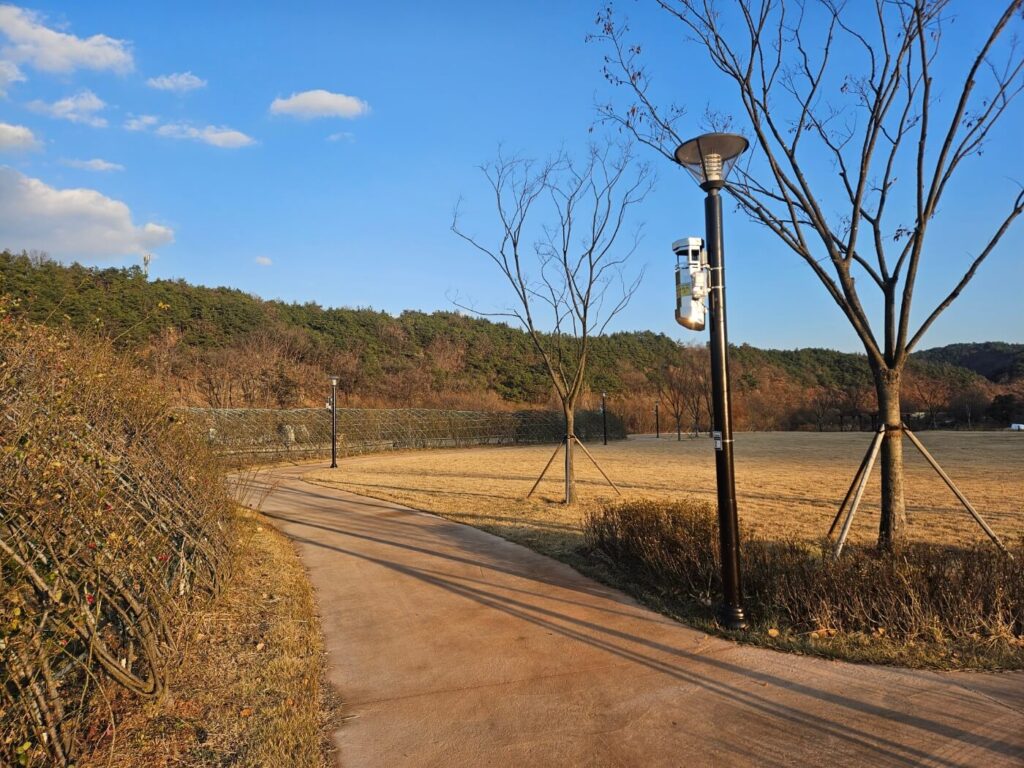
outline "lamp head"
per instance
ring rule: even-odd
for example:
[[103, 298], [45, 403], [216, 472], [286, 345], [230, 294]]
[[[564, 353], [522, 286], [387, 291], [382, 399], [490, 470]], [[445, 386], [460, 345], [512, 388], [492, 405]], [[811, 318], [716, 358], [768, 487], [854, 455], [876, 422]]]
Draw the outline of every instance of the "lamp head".
[[328, 379], [332, 387], [337, 387], [340, 381], [340, 376], [336, 375], [329, 375]]
[[687, 141], [677, 147], [674, 154], [675, 160], [694, 176], [701, 188], [707, 191], [723, 187], [728, 174], [738, 158], [749, 146], [748, 142], [744, 137], [729, 133], [708, 133]]

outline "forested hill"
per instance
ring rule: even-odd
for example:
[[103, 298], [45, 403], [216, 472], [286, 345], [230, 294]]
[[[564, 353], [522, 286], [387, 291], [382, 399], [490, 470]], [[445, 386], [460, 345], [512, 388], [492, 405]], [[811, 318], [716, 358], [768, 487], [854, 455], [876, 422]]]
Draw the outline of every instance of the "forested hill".
[[914, 355], [919, 359], [949, 364], [969, 369], [994, 382], [1001, 383], [1009, 383], [1024, 380], [1024, 344], [1014, 344], [1002, 342], [983, 342], [954, 344], [922, 351]]
[[[406, 311], [397, 317], [370, 309], [324, 308], [318, 305], [265, 301], [235, 289], [194, 286], [180, 280], [150, 280], [139, 267], [102, 269], [60, 265], [46, 259], [0, 252], [0, 288], [11, 310], [38, 322], [66, 323], [79, 330], [101, 332], [135, 355], [176, 392], [183, 403], [224, 407], [282, 407], [323, 404], [326, 372], [341, 374], [342, 402], [349, 405], [466, 408], [510, 408], [551, 402], [549, 382], [526, 334], [517, 328], [453, 312]], [[836, 421], [843, 408], [850, 414], [872, 410], [870, 381], [864, 356], [819, 349], [762, 350], [744, 345], [733, 349], [737, 421], [748, 428], [790, 428]], [[582, 406], [595, 407], [599, 393], [606, 390], [618, 410], [630, 415], [632, 429], [649, 428], [654, 401], [665, 384], [665, 368], [706, 360], [707, 354], [684, 348], [666, 335], [642, 331], [607, 335], [593, 340], [588, 393]], [[908, 409], [914, 410], [937, 392], [947, 394], [946, 402], [926, 406], [932, 412], [950, 403], [954, 392], [973, 391], [975, 412], [1005, 389], [941, 359], [916, 362], [908, 388]]]

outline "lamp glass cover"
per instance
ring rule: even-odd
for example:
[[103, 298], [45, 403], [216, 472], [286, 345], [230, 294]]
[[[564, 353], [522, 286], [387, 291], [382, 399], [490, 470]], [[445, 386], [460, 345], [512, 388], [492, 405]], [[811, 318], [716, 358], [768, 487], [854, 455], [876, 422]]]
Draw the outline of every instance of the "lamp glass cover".
[[675, 160], [686, 169], [701, 186], [710, 183], [719, 185], [724, 182], [736, 161], [749, 145], [745, 138], [736, 134], [722, 133], [710, 133], [692, 139], [680, 145], [675, 152]]

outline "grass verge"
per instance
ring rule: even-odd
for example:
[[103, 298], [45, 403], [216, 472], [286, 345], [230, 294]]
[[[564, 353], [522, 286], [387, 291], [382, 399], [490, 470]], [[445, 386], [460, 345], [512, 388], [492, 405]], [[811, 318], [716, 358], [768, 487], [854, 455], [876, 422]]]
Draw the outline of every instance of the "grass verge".
[[[774, 541], [750, 534], [744, 536], [744, 584], [750, 629], [735, 637], [776, 648], [847, 660], [933, 668], [1024, 669], [1024, 542], [1016, 543], [1013, 560], [991, 546], [909, 545], [887, 556], [868, 546], [851, 547], [835, 560], [828, 549], [797, 541]], [[709, 630], [715, 629], [712, 605], [721, 588], [715, 513], [707, 503], [635, 501], [608, 505], [587, 515], [585, 526], [587, 544], [580, 556], [600, 563], [620, 586], [653, 602], [671, 615]]]
[[331, 765], [328, 734], [335, 709], [334, 699], [324, 680], [324, 649], [311, 586], [291, 543], [254, 512], [239, 509], [239, 531], [233, 566], [220, 596], [187, 619], [188, 633], [179, 640], [180, 663], [172, 666], [165, 695], [141, 704], [109, 686], [106, 692], [112, 708], [123, 710], [117, 728], [91, 734], [91, 752], [77, 763], [83, 768], [116, 768], [188, 766], [259, 766], [321, 768]]

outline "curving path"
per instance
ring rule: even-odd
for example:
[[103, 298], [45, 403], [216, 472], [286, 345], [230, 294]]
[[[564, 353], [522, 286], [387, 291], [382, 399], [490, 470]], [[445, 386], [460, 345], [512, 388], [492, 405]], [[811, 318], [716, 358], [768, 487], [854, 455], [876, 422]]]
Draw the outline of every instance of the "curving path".
[[585, 578], [567, 566], [489, 534], [418, 511], [304, 482], [304, 467], [286, 467], [260, 475], [270, 491], [260, 506], [296, 543], [316, 589], [328, 651], [329, 679], [343, 697], [345, 721], [334, 734], [341, 766], [710, 766], [855, 765], [1024, 766], [1024, 674], [947, 674], [854, 665], [775, 653], [704, 635], [647, 610], [622, 593]]

